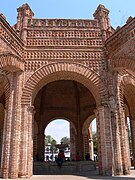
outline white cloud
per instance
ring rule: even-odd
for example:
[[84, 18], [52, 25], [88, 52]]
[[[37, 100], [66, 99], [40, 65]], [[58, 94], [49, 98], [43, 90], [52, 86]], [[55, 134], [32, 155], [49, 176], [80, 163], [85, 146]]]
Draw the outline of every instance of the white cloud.
[[60, 143], [60, 141], [62, 138], [68, 136], [66, 137], [70, 137], [69, 128], [69, 122], [65, 120], [55, 120], [50, 123], [48, 125], [45, 130], [45, 135], [50, 135], [58, 142], [56, 143]]

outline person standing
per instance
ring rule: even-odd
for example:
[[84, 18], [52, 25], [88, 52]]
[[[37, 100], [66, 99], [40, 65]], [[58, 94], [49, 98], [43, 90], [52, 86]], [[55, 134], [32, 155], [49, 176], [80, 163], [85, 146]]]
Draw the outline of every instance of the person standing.
[[64, 161], [65, 157], [63, 150], [59, 150], [61, 151], [58, 153], [58, 158], [56, 160], [57, 165], [61, 168]]

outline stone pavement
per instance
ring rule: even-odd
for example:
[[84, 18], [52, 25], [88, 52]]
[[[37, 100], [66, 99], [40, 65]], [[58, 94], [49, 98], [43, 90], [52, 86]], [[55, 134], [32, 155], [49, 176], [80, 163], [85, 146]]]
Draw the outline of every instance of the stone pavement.
[[135, 170], [131, 170], [131, 174], [127, 176], [115, 176], [111, 177], [105, 176], [100, 176], [95, 174], [91, 175], [86, 174], [88, 173], [77, 175], [34, 175], [29, 179], [28, 177], [27, 179], [25, 178], [17, 179], [20, 180], [135, 180]]

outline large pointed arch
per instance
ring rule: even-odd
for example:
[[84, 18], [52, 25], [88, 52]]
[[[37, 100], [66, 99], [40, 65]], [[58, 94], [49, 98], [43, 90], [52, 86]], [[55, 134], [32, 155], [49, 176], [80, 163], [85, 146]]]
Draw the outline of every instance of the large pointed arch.
[[21, 105], [31, 105], [32, 101], [32, 97], [34, 99], [39, 89], [41, 89], [43, 86], [52, 81], [65, 79], [70, 80], [75, 80], [81, 83], [89, 89], [93, 95], [95, 99], [97, 104], [99, 105], [101, 101], [101, 97], [103, 101], [106, 93], [106, 90], [104, 85], [99, 76], [94, 71], [83, 65], [78, 63], [62, 62], [58, 62], [60, 63], [52, 63], [42, 67], [35, 72], [28, 80], [23, 90], [22, 99], [21, 103], [23, 104]]

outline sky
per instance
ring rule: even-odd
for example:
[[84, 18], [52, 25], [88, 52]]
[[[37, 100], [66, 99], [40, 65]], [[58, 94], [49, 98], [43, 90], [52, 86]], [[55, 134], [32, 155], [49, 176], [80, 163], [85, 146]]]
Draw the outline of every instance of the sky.
[[[49, 123], [45, 130], [45, 135], [50, 135], [58, 142], [56, 143], [60, 143], [62, 138], [65, 137], [71, 138], [70, 137], [70, 132], [69, 127], [70, 123], [68, 121], [61, 119], [57, 119], [59, 120], [55, 120]], [[93, 120], [92, 123], [92, 131], [96, 132], [96, 120]]]
[[59, 119], [60, 120], [55, 120], [49, 123], [45, 130], [45, 135], [50, 135], [58, 142], [56, 143], [60, 143], [60, 142], [63, 137], [70, 137], [69, 127], [69, 123], [68, 121]]
[[135, 4], [135, 0], [0, 0], [0, 12], [4, 14], [6, 17], [10, 25], [14, 25], [16, 22], [17, 15], [17, 11], [16, 9], [22, 5], [22, 4], [27, 3], [29, 4], [35, 15], [34, 17], [37, 18], [51, 18], [80, 19], [93, 19], [93, 14], [98, 6], [100, 4], [104, 4], [106, 8], [110, 10], [110, 15], [109, 13], [111, 24], [115, 29], [117, 26], [121, 26], [125, 24], [129, 16], [135, 17], [135, 8], [134, 10]]

